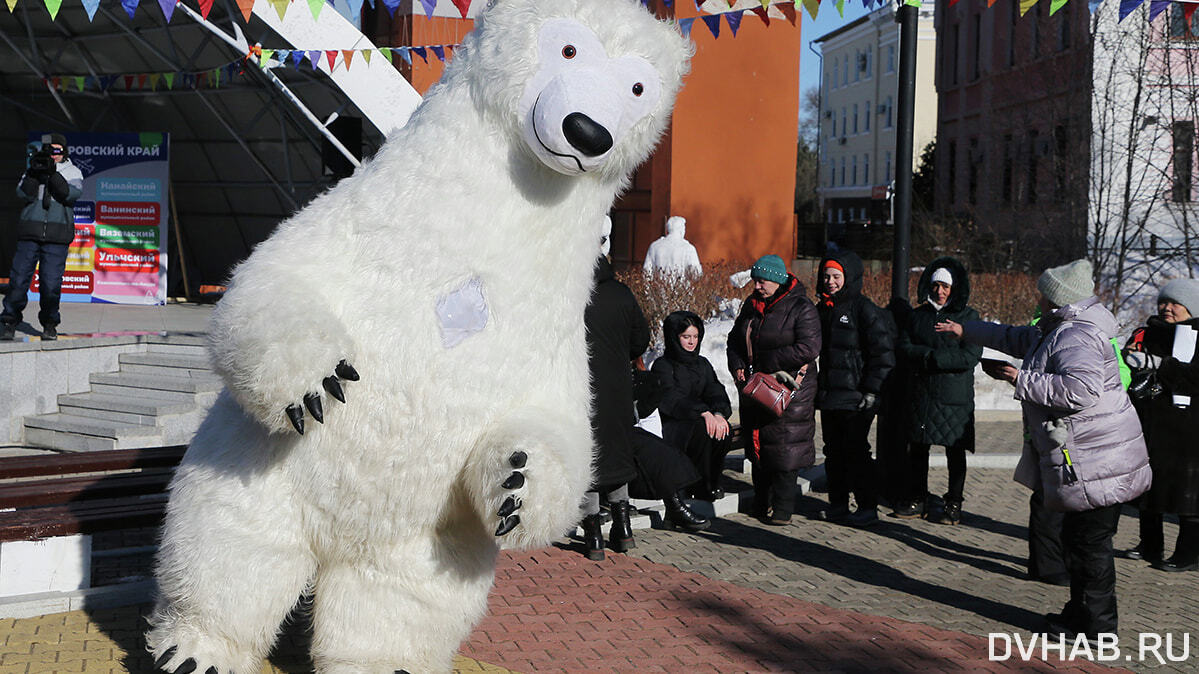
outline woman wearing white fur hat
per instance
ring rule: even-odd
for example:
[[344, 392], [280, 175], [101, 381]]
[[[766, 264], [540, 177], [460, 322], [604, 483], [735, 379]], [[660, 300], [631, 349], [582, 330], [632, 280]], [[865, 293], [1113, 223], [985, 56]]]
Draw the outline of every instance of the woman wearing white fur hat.
[[[1136, 548], [1121, 553], [1127, 558], [1151, 562], [1156, 569], [1169, 572], [1193, 571], [1199, 568], [1199, 452], [1195, 451], [1193, 433], [1199, 426], [1199, 398], [1184, 406], [1177, 404], [1176, 395], [1199, 396], [1199, 360], [1192, 357], [1188, 363], [1173, 355], [1174, 338], [1181, 326], [1199, 330], [1199, 279], [1175, 279], [1160, 289], [1157, 301], [1158, 315], [1149, 318], [1145, 327], [1137, 330], [1124, 350], [1138, 354], [1142, 364], [1136, 379], [1141, 385], [1130, 388], [1130, 394], [1137, 397], [1155, 480], [1140, 502], [1140, 541]], [[1163, 513], [1176, 513], [1179, 521], [1179, 531], [1172, 557], [1164, 559]]]
[[1023, 367], [1004, 366], [999, 374], [1015, 386], [1014, 397], [1022, 402], [1027, 441], [1015, 478], [1025, 486], [1044, 489], [1046, 508], [1063, 512], [1062, 538], [1070, 581], [1070, 600], [1060, 613], [1046, 615], [1049, 632], [1091, 637], [1117, 631], [1116, 579], [1112, 543], [1123, 505], [1147, 491], [1153, 477], [1138, 418], [1121, 383], [1117, 355], [1109, 343], [1118, 328], [1114, 317], [1094, 294], [1093, 267], [1086, 259], [1046, 270], [1038, 280], [1042, 318], [1036, 326], [1012, 326], [973, 321], [962, 324], [950, 321], [938, 324], [936, 329], [1023, 359]]

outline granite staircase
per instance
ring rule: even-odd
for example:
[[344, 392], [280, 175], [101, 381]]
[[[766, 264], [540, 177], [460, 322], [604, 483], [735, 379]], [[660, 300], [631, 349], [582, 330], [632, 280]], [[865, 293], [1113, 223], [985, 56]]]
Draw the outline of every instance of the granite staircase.
[[120, 354], [118, 372], [93, 373], [89, 376], [90, 391], [58, 395], [58, 412], [24, 417], [25, 444], [64, 451], [92, 451], [188, 444], [222, 387], [222, 382], [211, 369], [203, 338], [172, 338], [169, 343], [148, 343], [145, 351]]

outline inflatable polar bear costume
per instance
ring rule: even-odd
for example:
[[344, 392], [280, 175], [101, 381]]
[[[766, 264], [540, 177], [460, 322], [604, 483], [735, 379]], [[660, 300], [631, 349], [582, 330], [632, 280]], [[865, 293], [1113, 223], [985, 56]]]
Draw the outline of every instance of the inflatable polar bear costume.
[[580, 516], [579, 504], [590, 479], [591, 441], [587, 360], [583, 323], [603, 215], [664, 130], [690, 54], [688, 41], [633, 0], [493, 0], [407, 126], [394, 133], [375, 159], [286, 222], [237, 269], [209, 329], [214, 363], [227, 385], [194, 440], [174, 480], [156, 568], [160, 594], [146, 642], [159, 667], [168, 671], [253, 674], [303, 591], [312, 591], [313, 661], [322, 672], [447, 671], [458, 646], [485, 611], [498, 548], [541, 546], [559, 538]]

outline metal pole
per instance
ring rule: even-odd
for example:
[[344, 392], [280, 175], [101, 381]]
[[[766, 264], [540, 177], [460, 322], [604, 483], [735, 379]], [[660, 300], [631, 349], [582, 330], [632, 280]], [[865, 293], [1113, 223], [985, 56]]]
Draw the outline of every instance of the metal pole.
[[892, 298], [909, 300], [908, 285], [912, 197], [915, 90], [918, 9], [899, 0], [902, 4], [898, 7], [896, 18], [900, 26], [900, 55], [898, 89], [896, 154], [896, 174], [894, 204], [894, 243], [892, 263]]

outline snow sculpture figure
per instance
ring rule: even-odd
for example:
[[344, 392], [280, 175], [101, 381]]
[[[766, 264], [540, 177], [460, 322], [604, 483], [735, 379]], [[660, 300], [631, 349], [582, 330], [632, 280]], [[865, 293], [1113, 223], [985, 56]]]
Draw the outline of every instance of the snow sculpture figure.
[[312, 657], [318, 672], [448, 672], [456, 649], [485, 611], [499, 548], [541, 546], [557, 539], [579, 519], [581, 498], [590, 481], [591, 443], [587, 354], [583, 330], [602, 218], [665, 128], [690, 55], [690, 43], [634, 0], [492, 0], [407, 125], [394, 133], [375, 158], [288, 220], [239, 267], [209, 326], [210, 351], [226, 387], [198, 432], [174, 478], [156, 567], [159, 595], [146, 641], [158, 667], [169, 672], [256, 673], [301, 593], [311, 591]]
[[666, 223], [666, 235], [652, 242], [648, 249], [643, 267], [646, 273], [662, 271], [685, 275], [702, 273], [702, 267], [695, 247], [685, 239], [685, 230], [686, 220], [679, 216], [671, 216]]

